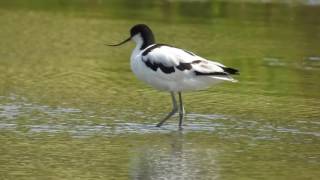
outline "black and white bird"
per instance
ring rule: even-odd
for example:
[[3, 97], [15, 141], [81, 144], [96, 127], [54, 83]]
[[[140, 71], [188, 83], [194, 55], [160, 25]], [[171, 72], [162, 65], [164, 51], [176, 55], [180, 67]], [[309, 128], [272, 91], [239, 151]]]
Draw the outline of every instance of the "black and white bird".
[[[239, 74], [238, 70], [223, 65], [223, 64], [205, 59], [187, 50], [181, 49], [165, 44], [157, 44], [152, 31], [146, 24], [137, 24], [131, 28], [129, 38], [118, 44], [110, 45], [108, 46], [118, 46], [132, 40], [137, 44], [131, 55], [131, 69], [138, 78], [156, 89], [170, 92], [173, 105], [172, 111], [156, 125], [159, 127], [168, 119], [176, 113], [179, 112], [179, 127], [181, 130], [185, 112], [182, 100], [182, 96], [181, 93], [187, 91], [201, 90], [224, 81], [238, 82], [229, 75]], [[179, 97], [179, 105], [178, 105], [175, 95], [176, 93]]]

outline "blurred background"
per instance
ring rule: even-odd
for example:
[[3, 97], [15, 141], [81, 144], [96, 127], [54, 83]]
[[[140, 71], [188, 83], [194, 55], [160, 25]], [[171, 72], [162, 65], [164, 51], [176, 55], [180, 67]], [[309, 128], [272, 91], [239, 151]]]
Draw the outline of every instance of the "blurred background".
[[[320, 0], [314, 0], [140, 0], [9, 0], [1, 0], [0, 8], [0, 179], [317, 179], [320, 175], [320, 80]], [[135, 43], [131, 43], [115, 48], [104, 45], [119, 42], [129, 37], [129, 29], [137, 23], [144, 23], [151, 27], [155, 34], [157, 42], [171, 44], [240, 70], [239, 83], [225, 83], [207, 90], [183, 94], [187, 114], [184, 130], [178, 132], [178, 117], [173, 117], [161, 128], [155, 128], [155, 124], [172, 108], [169, 93], [157, 91], [137, 80], [131, 71], [129, 58]]]

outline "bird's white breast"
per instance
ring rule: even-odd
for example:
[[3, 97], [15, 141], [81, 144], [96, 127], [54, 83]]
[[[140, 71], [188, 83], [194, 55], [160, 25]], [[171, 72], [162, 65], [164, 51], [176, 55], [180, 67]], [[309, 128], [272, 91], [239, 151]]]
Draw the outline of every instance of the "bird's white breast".
[[131, 63], [131, 68], [133, 72], [137, 77], [139, 80], [143, 81], [148, 84], [152, 86], [157, 89], [161, 90], [165, 90], [169, 91], [170, 90], [169, 85], [170, 84], [169, 81], [166, 81], [160, 78], [159, 77], [159, 73], [162, 73], [157, 71], [156, 72], [148, 68], [142, 60], [142, 53], [140, 50], [136, 48], [133, 52], [130, 59]]

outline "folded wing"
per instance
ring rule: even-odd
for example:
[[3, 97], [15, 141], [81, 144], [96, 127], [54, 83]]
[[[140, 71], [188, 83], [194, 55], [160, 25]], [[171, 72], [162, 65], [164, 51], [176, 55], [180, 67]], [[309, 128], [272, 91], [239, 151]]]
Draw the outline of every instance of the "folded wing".
[[174, 79], [183, 77], [184, 78], [208, 77], [222, 80], [235, 81], [230, 75], [239, 74], [238, 70], [224, 66], [224, 65], [217, 62], [207, 60], [189, 51], [162, 44], [157, 44], [147, 47], [142, 53], [142, 60], [147, 67], [151, 70], [157, 72], [162, 73], [162, 76], [167, 79], [169, 78], [174, 80]]

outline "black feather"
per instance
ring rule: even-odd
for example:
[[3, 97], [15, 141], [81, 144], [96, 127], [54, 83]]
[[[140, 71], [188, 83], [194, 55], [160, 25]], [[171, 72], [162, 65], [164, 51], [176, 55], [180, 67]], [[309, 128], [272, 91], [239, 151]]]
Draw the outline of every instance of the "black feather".
[[175, 72], [175, 71], [174, 67], [166, 66], [160, 63], [152, 62], [148, 59], [145, 61], [143, 61], [147, 67], [148, 67], [154, 71], [158, 71], [157, 70], [159, 67], [163, 73], [169, 74]]
[[233, 75], [239, 74], [239, 71], [237, 69], [226, 67], [220, 67], [225, 71], [223, 72], [227, 72], [229, 74], [235, 74]]
[[189, 63], [182, 63], [180, 62], [178, 66], [175, 67], [181, 71], [187, 70], [191, 70], [192, 69], [192, 65]]
[[219, 75], [222, 76], [220, 75], [224, 76], [229, 75], [225, 72], [204, 72], [194, 71], [197, 76], [217, 76]]

